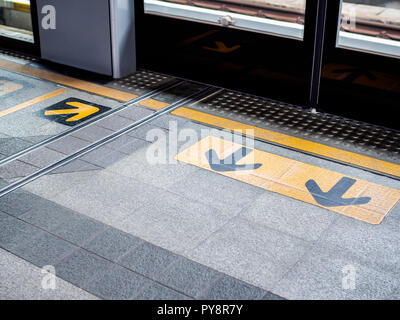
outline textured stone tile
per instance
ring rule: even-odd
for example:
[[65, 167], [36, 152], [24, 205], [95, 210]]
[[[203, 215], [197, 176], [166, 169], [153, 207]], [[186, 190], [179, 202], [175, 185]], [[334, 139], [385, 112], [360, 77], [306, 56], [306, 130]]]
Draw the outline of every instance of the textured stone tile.
[[118, 220], [126, 215], [142, 206], [146, 201], [148, 194], [156, 194], [157, 190], [153, 187], [144, 184], [128, 178], [112, 174], [106, 171], [102, 171], [87, 179], [83, 179], [82, 183], [78, 183], [73, 187], [53, 198], [56, 203], [63, 205], [78, 212], [86, 214], [95, 219], [108, 219], [112, 221]]
[[135, 106], [131, 106], [129, 107], [128, 107], [119, 112], [118, 111], [118, 115], [129, 119], [135, 121], [141, 120], [142, 119], [154, 113], [154, 111], [147, 109]]
[[146, 147], [150, 144], [140, 139], [135, 138], [125, 134], [125, 135], [122, 136], [108, 143], [107, 144], [106, 146], [111, 149], [124, 153], [128, 155], [133, 153], [138, 150]]
[[96, 297], [88, 293], [57, 277], [55, 279], [56, 286], [55, 290], [49, 289], [45, 290], [42, 286], [43, 274], [41, 269], [24, 260], [23, 260], [8, 252], [0, 249], [0, 293], [0, 298], [8, 300], [90, 300], [97, 299]]
[[77, 215], [75, 212], [71, 210], [50, 201], [43, 199], [42, 205], [32, 207], [29, 211], [18, 217], [30, 224], [34, 225], [47, 231], [51, 231], [55, 229], [62, 224], [66, 224]]
[[41, 232], [40, 230], [30, 225], [19, 220], [4, 213], [0, 212], [0, 247], [8, 250], [12, 250], [19, 245], [27, 242], [38, 236]]
[[22, 189], [30, 192], [40, 196], [47, 199], [51, 199], [60, 194], [64, 193], [68, 190], [75, 187], [81, 183], [85, 182], [93, 176], [99, 173], [101, 171], [90, 171], [86, 172], [69, 173], [59, 174], [51, 174], [43, 176], [38, 179], [31, 182], [23, 186]]
[[33, 208], [43, 207], [43, 206], [47, 205], [47, 201], [44, 199], [28, 192], [17, 190], [12, 192], [5, 195], [0, 198], [0, 206], [1, 210], [14, 216], [19, 216], [25, 213]]
[[5, 179], [22, 178], [32, 174], [39, 170], [38, 169], [38, 168], [34, 166], [25, 163], [18, 160], [13, 161], [5, 164], [1, 166], [0, 167], [0, 178]]
[[183, 293], [188, 296], [193, 297], [198, 297], [203, 291], [211, 286], [215, 281], [224, 275], [205, 266], [189, 260], [185, 258], [180, 258], [164, 273], [157, 279], [168, 287]]
[[77, 172], [92, 171], [101, 170], [102, 168], [98, 166], [92, 164], [81, 160], [80, 159], [76, 159], [76, 160], [71, 161], [52, 171], [50, 174], [57, 174], [68, 173]]
[[72, 136], [92, 143], [100, 140], [114, 133], [112, 132], [114, 131], [104, 128], [100, 127], [95, 124], [93, 124], [76, 131], [71, 134]]
[[304, 254], [308, 249], [311, 244], [305, 241], [266, 227], [238, 218], [234, 218], [222, 228], [216, 232], [191, 252], [187, 254], [190, 259], [237, 278], [270, 291], [273, 286]]
[[97, 148], [81, 157], [80, 159], [101, 168], [106, 168], [110, 166], [126, 157], [126, 154], [112, 149], [108, 148], [108, 146], [102, 146], [98, 148]]
[[219, 280], [210, 288], [205, 292], [201, 295], [200, 299], [207, 300], [258, 300], [264, 297], [266, 293], [266, 291], [234, 278], [228, 276], [224, 276]]
[[131, 213], [116, 224], [114, 226], [129, 233], [140, 237], [155, 244], [169, 249], [179, 253], [184, 253], [189, 250], [194, 248], [222, 226], [229, 220], [229, 216], [223, 214], [217, 210], [210, 207], [187, 200], [187, 206], [185, 207], [185, 201], [173, 203], [173, 196], [169, 197], [170, 202], [163, 200], [168, 196], [160, 192], [160, 198], [156, 194], [152, 205], [147, 205]]
[[341, 216], [335, 222], [321, 238], [321, 243], [327, 245], [346, 249], [363, 259], [370, 266], [391, 272], [396, 274], [400, 272], [400, 247], [395, 244], [400, 243], [400, 235], [398, 231], [398, 223], [394, 220], [386, 219], [379, 225], [372, 225], [353, 219]]
[[85, 285], [91, 278], [94, 278], [100, 274], [102, 274], [113, 266], [112, 263], [94, 254], [88, 252], [84, 250], [77, 250], [70, 255], [66, 257], [55, 266], [56, 271], [58, 276], [63, 279], [83, 289]]
[[321, 235], [337, 217], [337, 214], [322, 208], [318, 207], [293, 199], [277, 194], [271, 192], [267, 192], [260, 196], [251, 206], [240, 213], [240, 216], [254, 223], [264, 225], [273, 229], [281, 231], [303, 239], [312, 241], [318, 239]]
[[50, 265], [54, 266], [57, 262], [70, 253], [78, 248], [65, 241], [54, 236], [48, 233], [44, 232], [44, 233], [32, 240], [27, 243], [21, 245], [16, 248], [13, 252], [20, 257], [30, 262], [40, 268], [44, 266]]
[[144, 140], [148, 142], [155, 142], [152, 138], [153, 133], [157, 133], [159, 134], [163, 133], [166, 137], [168, 134], [168, 130], [157, 127], [150, 122], [145, 124], [144, 124], [137, 128], [127, 133], [129, 136]]
[[133, 123], [133, 121], [127, 118], [119, 116], [120, 115], [112, 115], [108, 117], [107, 117], [96, 122], [96, 125], [113, 131], [118, 131], [128, 126]]
[[198, 168], [181, 163], [171, 164], [166, 163], [167, 159], [166, 156], [163, 164], [153, 164], [151, 159], [150, 146], [136, 150], [138, 151], [119, 162], [108, 168], [111, 171], [158, 187], [164, 188], [171, 185], [198, 170]]
[[0, 140], [0, 153], [4, 155], [9, 156], [19, 152], [33, 145], [31, 143], [18, 138], [5, 138], [1, 139]]
[[62, 153], [68, 155], [72, 154], [84, 148], [90, 144], [90, 142], [74, 137], [70, 135], [67, 135], [54, 142], [50, 143], [47, 147], [48, 148]]
[[20, 161], [24, 162], [37, 167], [39, 168], [43, 168], [59, 161], [64, 158], [65, 158], [65, 155], [59, 152], [55, 151], [52, 150], [45, 147], [42, 147], [27, 154], [19, 158]]
[[92, 240], [84, 245], [83, 247], [109, 260], [116, 261], [122, 256], [139, 245], [143, 243], [143, 240], [132, 236], [117, 229], [113, 228], [108, 228], [107, 230], [99, 234]]
[[228, 212], [232, 214], [237, 213], [251, 204], [261, 195], [266, 192], [263, 189], [243, 183], [215, 173], [200, 169], [178, 181], [173, 185], [166, 188], [170, 191], [181, 195], [190, 199], [195, 199], [225, 212]]
[[263, 300], [288, 300], [272, 293], [268, 292], [267, 293], [262, 299]]
[[88, 218], [83, 215], [75, 214], [76, 215], [71, 215], [67, 221], [59, 225], [51, 232], [61, 238], [71, 242], [77, 245], [81, 245], [85, 243], [93, 238], [105, 230], [106, 226], [102, 223], [98, 222], [95, 220]]
[[151, 278], [154, 278], [158, 276], [163, 272], [174, 262], [178, 259], [178, 256], [164, 249], [155, 246], [149, 243], [144, 243], [122, 258], [119, 263], [120, 264], [138, 273]]
[[321, 245], [316, 245], [309, 251], [307, 255], [290, 270], [280, 282], [275, 285], [272, 291], [278, 295], [290, 299], [331, 299], [335, 300], [340, 299], [399, 299], [400, 292], [396, 291], [400, 287], [399, 280], [396, 274], [384, 272], [381, 268], [374, 269], [368, 266], [356, 255], [347, 250], [329, 246]]
[[190, 298], [182, 294], [163, 286], [156, 283], [153, 283], [147, 288], [143, 291], [137, 296], [133, 298], [136, 300], [191, 300]]
[[105, 299], [112, 299], [117, 300], [128, 299], [135, 296], [147, 286], [150, 284], [150, 280], [147, 279], [133, 272], [119, 266], [114, 266], [103, 274], [90, 282], [86, 287], [87, 290], [92, 293]]

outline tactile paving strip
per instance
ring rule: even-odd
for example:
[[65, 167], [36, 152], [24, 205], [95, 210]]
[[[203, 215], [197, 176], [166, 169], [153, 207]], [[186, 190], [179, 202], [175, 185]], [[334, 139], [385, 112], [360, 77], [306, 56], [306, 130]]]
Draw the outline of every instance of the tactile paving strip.
[[6, 50], [4, 50], [0, 49], [0, 55], [6, 58], [8, 57], [11, 58], [15, 58], [21, 60], [22, 60], [28, 63], [31, 62], [35, 62], [39, 60], [37, 58], [22, 54], [23, 53], [18, 53]]
[[137, 72], [124, 78], [119, 79], [107, 85], [117, 89], [127, 91], [135, 93], [143, 93], [144, 91], [148, 91], [153, 89], [162, 84], [172, 79], [167, 76], [144, 70], [137, 70]]
[[210, 97], [193, 106], [194, 109], [242, 122], [269, 129], [336, 147], [350, 150], [359, 149], [356, 151], [372, 156], [380, 156], [399, 163], [400, 145], [400, 132], [393, 130], [325, 113], [313, 113], [300, 107], [246, 94], [224, 90]]

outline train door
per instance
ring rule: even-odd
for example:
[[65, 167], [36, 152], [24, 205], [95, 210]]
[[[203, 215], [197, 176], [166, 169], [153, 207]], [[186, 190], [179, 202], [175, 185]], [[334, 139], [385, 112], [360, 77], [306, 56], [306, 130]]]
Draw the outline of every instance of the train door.
[[30, 54], [40, 55], [38, 28], [36, 8], [36, 0], [0, 0], [0, 46], [4, 48], [10, 49]]
[[138, 56], [138, 66], [161, 72], [214, 84], [300, 105], [308, 105], [310, 92], [318, 6], [318, 1], [302, 0], [291, 1], [285, 0], [146, 0], [137, 2], [136, 8]]

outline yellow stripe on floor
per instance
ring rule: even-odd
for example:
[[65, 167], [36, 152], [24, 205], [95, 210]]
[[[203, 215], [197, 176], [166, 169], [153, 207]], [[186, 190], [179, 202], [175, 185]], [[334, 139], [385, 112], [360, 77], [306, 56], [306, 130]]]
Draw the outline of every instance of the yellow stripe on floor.
[[[400, 191], [398, 190], [342, 175], [342, 174], [269, 153], [246, 147], [250, 152], [241, 158], [227, 160], [233, 154], [244, 147], [243, 145], [230, 141], [211, 136], [208, 136], [177, 155], [175, 159], [255, 186], [333, 211], [340, 214], [372, 224], [380, 224], [385, 217], [400, 199]], [[252, 165], [256, 164], [260, 167], [242, 170], [229, 169], [225, 171], [219, 167], [212, 169], [209, 154], [212, 149], [216, 152], [217, 157], [211, 159], [213, 163], [222, 164], [222, 168], [228, 164], [241, 165]], [[320, 189], [318, 192], [310, 188], [310, 183], [317, 184]], [[340, 184], [341, 181], [351, 181], [350, 184]], [[229, 184], [226, 189], [229, 193]]]
[[32, 99], [21, 104], [15, 106], [3, 111], [0, 111], [0, 117], [3, 117], [12, 113], [19, 111], [35, 104], [46, 100], [63, 93], [67, 92], [67, 90], [63, 88], [62, 88], [33, 99]]
[[268, 141], [316, 155], [321, 156], [375, 171], [391, 175], [391, 176], [400, 177], [400, 165], [371, 157], [336, 148], [284, 134], [235, 121], [213, 115], [184, 107], [181, 107], [171, 113], [178, 116], [213, 126], [233, 131], [242, 131], [243, 134], [246, 130], [255, 130], [250, 135], [263, 140]]
[[127, 102], [134, 99], [138, 97], [138, 95], [103, 86], [86, 81], [81, 80], [49, 71], [29, 66], [16, 63], [8, 60], [0, 59], [0, 68], [7, 69], [7, 70], [17, 72], [60, 84], [65, 86], [84, 91], [105, 97], [123, 102]]

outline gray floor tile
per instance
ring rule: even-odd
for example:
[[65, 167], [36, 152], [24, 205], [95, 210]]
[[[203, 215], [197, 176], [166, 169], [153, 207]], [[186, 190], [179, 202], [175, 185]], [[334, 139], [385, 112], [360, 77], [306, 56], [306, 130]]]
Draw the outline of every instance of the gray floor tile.
[[113, 228], [108, 228], [105, 232], [101, 233], [92, 240], [84, 245], [83, 247], [109, 260], [116, 261], [122, 256], [139, 245], [143, 243], [143, 240], [132, 236], [117, 229]]
[[164, 273], [157, 279], [159, 281], [167, 286], [194, 298], [199, 296], [203, 291], [212, 285], [215, 281], [223, 276], [223, 274], [185, 258], [180, 258]]
[[92, 171], [101, 170], [102, 168], [98, 166], [92, 164], [79, 159], [77, 159], [65, 164], [58, 168], [52, 171], [50, 174], [57, 174], [68, 173], [79, 172]]
[[267, 292], [267, 294], [261, 299], [264, 300], [288, 300], [284, 298], [269, 292]]
[[214, 283], [212, 287], [207, 290], [201, 295], [200, 299], [207, 300], [258, 300], [264, 297], [267, 292], [257, 287], [251, 285], [244, 282], [228, 276], [224, 276], [224, 277]]
[[70, 135], [66, 135], [68, 136], [63, 137], [58, 140], [47, 145], [47, 148], [60, 152], [64, 154], [69, 155], [74, 153], [82, 149], [90, 144], [90, 142], [74, 137]]
[[35, 206], [27, 212], [19, 217], [21, 219], [31, 224], [43, 229], [47, 231], [51, 231], [55, 229], [62, 224], [68, 224], [68, 222], [76, 216], [75, 212], [71, 210], [50, 201], [43, 199], [43, 203], [39, 206]]
[[96, 125], [113, 131], [117, 131], [127, 127], [128, 126], [134, 122], [134, 121], [131, 120], [127, 118], [117, 115], [112, 115], [108, 117], [107, 117], [96, 122]]
[[163, 286], [156, 283], [153, 283], [147, 288], [138, 295], [139, 296], [134, 297], [135, 300], [190, 300], [192, 299], [182, 294]]
[[188, 175], [183, 179], [166, 189], [191, 199], [195, 199], [225, 212], [236, 213], [247, 207], [257, 199], [261, 195], [266, 192], [263, 189], [240, 182], [235, 180], [215, 173], [200, 169]]
[[106, 144], [106, 146], [102, 146], [86, 154], [80, 158], [82, 160], [89, 163], [102, 168], [106, 168], [121, 160], [127, 156], [126, 154], [115, 150], [110, 149]]
[[163, 163], [153, 163], [150, 158], [153, 151], [151, 148], [154, 148], [155, 144], [153, 144], [147, 147], [139, 149], [133, 154], [120, 161], [107, 169], [118, 174], [133, 178], [140, 181], [162, 188], [169, 186], [198, 170], [196, 167], [180, 163], [172, 164], [168, 164], [167, 154], [161, 158], [163, 158]]
[[131, 106], [127, 108], [126, 108], [119, 112], [118, 111], [118, 115], [129, 119], [135, 121], [141, 120], [142, 119], [154, 113], [154, 111], [136, 106]]
[[398, 231], [398, 223], [394, 220], [386, 219], [379, 225], [373, 225], [357, 220], [342, 216], [341, 215], [321, 238], [321, 244], [347, 249], [368, 263], [370, 267], [375, 267], [396, 274], [400, 273], [400, 247], [396, 244], [400, 242], [400, 234]]
[[128, 155], [133, 153], [138, 150], [146, 147], [150, 144], [140, 139], [135, 138], [128, 135], [124, 135], [108, 143], [107, 144], [106, 146], [111, 149], [124, 153]]
[[309, 248], [310, 243], [298, 238], [289, 235], [240, 218], [234, 218], [222, 228], [216, 232], [196, 248], [187, 254], [190, 259], [230, 275], [267, 290], [271, 290], [273, 286], [292, 266], [296, 264]]
[[65, 241], [54, 236], [46, 232], [25, 244], [19, 246], [12, 252], [30, 262], [40, 268], [47, 265], [51, 265], [53, 266], [64, 257], [71, 253], [78, 248]]
[[124, 266], [138, 273], [148, 277], [153, 278], [158, 277], [162, 273], [173, 263], [178, 260], [178, 256], [169, 251], [153, 245], [149, 243], [144, 243], [122, 258], [119, 263]]
[[89, 216], [96, 219], [108, 219], [115, 222], [127, 214], [136, 210], [141, 207], [148, 197], [148, 194], [155, 195], [157, 192], [156, 188], [146, 185], [135, 180], [117, 175], [104, 170], [95, 174], [87, 179], [82, 179], [82, 182], [76, 182], [75, 186], [60, 194], [53, 198], [54, 201], [71, 209]]
[[[42, 287], [43, 276], [42, 269], [37, 267], [30, 263], [6, 251], [0, 249], [0, 292], [4, 289], [8, 295], [7, 299], [16, 300], [88, 300], [97, 299], [96, 297], [74, 286], [58, 277], [55, 278], [56, 290], [47, 290]], [[4, 300], [6, 297], [1, 296]]]
[[[164, 135], [168, 135], [168, 131], [159, 127], [156, 126], [151, 123], [147, 123], [127, 133], [129, 136], [144, 140], [151, 143], [155, 141], [154, 140], [150, 138], [152, 132], [157, 132], [161, 134], [162, 132]], [[158, 131], [153, 131], [153, 130], [157, 130]]]
[[290, 299], [310, 299], [314, 300], [327, 299], [337, 300], [338, 299], [400, 299], [399, 292], [395, 293], [400, 286], [399, 279], [392, 273], [386, 273], [381, 268], [373, 269], [366, 265], [360, 258], [349, 251], [334, 247], [322, 245], [317, 245], [311, 249], [307, 255], [289, 271], [281, 281], [275, 285], [272, 291], [278, 295]]
[[34, 166], [25, 163], [18, 160], [13, 161], [5, 164], [1, 166], [0, 167], [0, 178], [7, 179], [20, 178], [25, 177], [38, 171], [38, 168]]
[[142, 289], [150, 284], [150, 280], [147, 279], [133, 272], [119, 266], [114, 266], [103, 274], [93, 280], [86, 286], [86, 290], [105, 299], [125, 300], [138, 295], [138, 294]]
[[38, 208], [46, 206], [48, 203], [45, 199], [28, 192], [17, 190], [0, 197], [0, 206], [1, 210], [14, 216], [19, 216], [27, 212], [33, 208]]
[[33, 143], [16, 138], [5, 138], [1, 139], [0, 140], [0, 153], [4, 155], [9, 156], [21, 151], [33, 145], [31, 144]]
[[75, 137], [92, 143], [100, 140], [112, 134], [113, 132], [114, 131], [108, 129], [97, 126], [95, 125], [97, 124], [92, 124], [77, 131], [72, 133], [71, 135]]
[[114, 264], [96, 255], [85, 250], [77, 250], [70, 255], [66, 257], [59, 262], [55, 266], [57, 276], [79, 287], [84, 289], [85, 284], [91, 279], [103, 273], [112, 267]]
[[20, 161], [24, 162], [37, 167], [39, 168], [43, 168], [61, 160], [61, 159], [65, 158], [65, 155], [59, 152], [49, 149], [45, 147], [42, 147], [27, 154], [19, 158]]
[[19, 245], [26, 243], [39, 235], [42, 231], [30, 225], [19, 220], [4, 213], [0, 212], [0, 247], [9, 250], [13, 250]]
[[51, 231], [60, 238], [61, 238], [71, 242], [77, 245], [82, 245], [92, 239], [96, 236], [104, 231], [107, 227], [102, 223], [98, 222], [83, 215], [71, 215], [67, 221], [61, 224]]
[[310, 241], [317, 240], [320, 236], [339, 215], [321, 208], [303, 202], [270, 192], [266, 192], [257, 199], [251, 206], [240, 213], [240, 216], [252, 222], [266, 226]]

